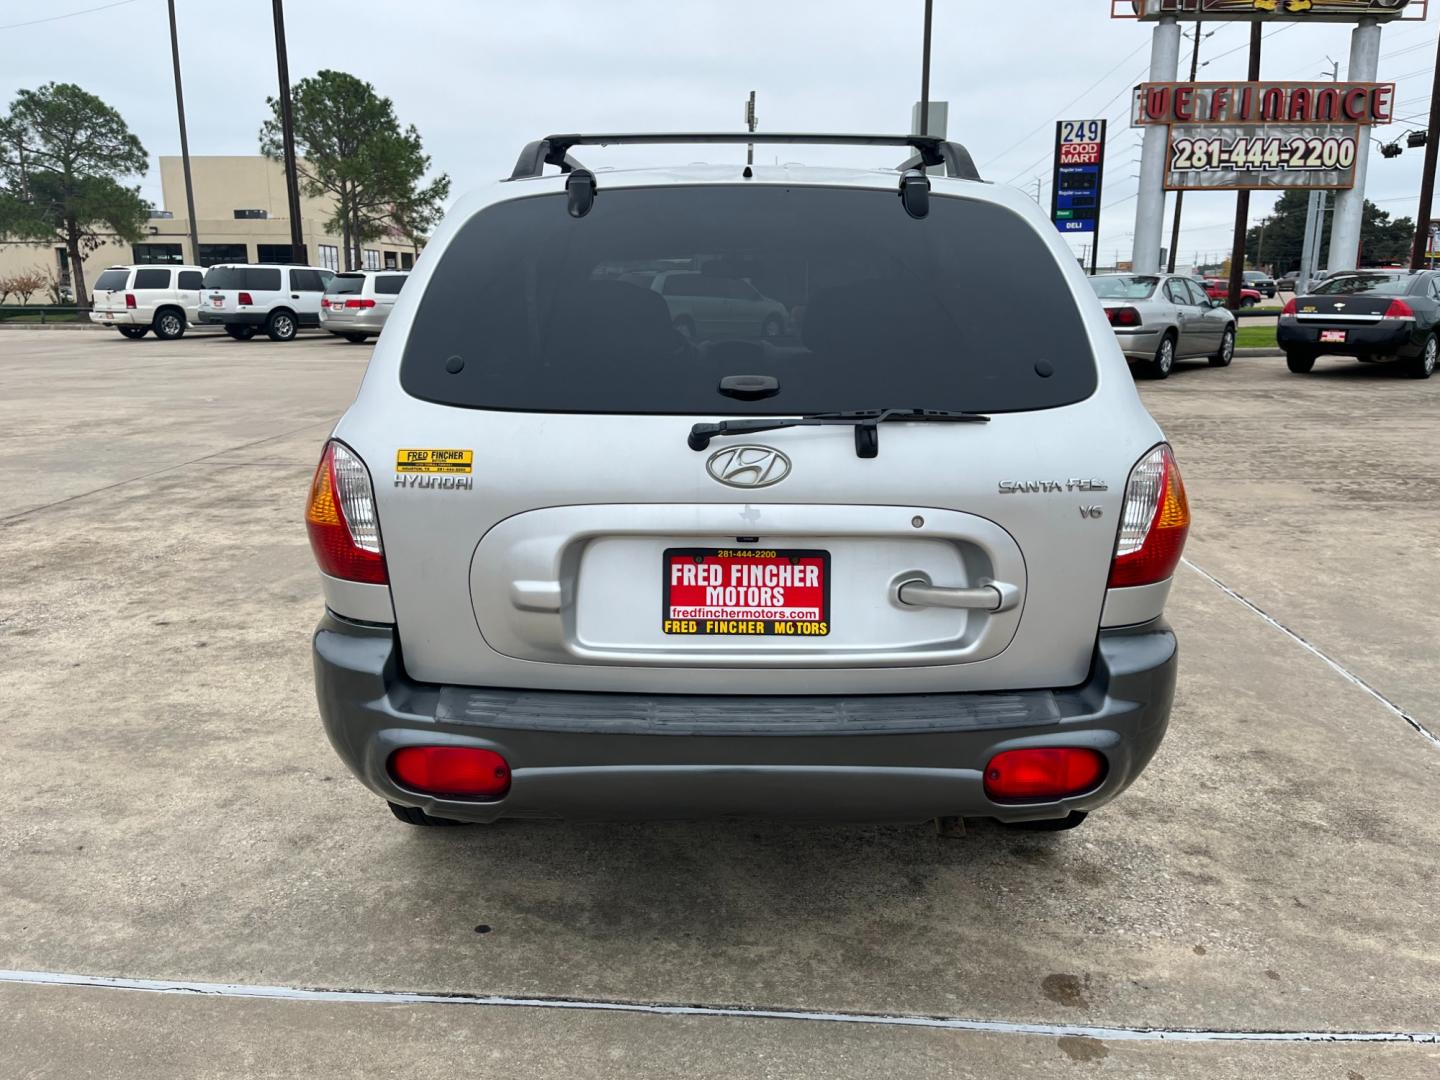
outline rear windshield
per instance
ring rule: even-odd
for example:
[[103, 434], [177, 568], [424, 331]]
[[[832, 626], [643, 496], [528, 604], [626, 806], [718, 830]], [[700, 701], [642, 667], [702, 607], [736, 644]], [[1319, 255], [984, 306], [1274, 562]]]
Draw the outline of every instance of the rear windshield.
[[333, 294], [358, 294], [363, 290], [365, 279], [364, 274], [340, 274], [333, 278], [326, 292]]
[[1158, 277], [1126, 275], [1122, 276], [1097, 276], [1086, 279], [1100, 299], [1124, 299], [1137, 300], [1149, 298], [1153, 293], [1159, 281]]
[[1326, 295], [1367, 293], [1379, 295], [1401, 296], [1408, 292], [1411, 282], [1411, 277], [1398, 275], [1360, 274], [1344, 274], [1329, 278], [1312, 289], [1313, 294]]
[[242, 266], [211, 267], [206, 273], [204, 283], [205, 288], [228, 290], [244, 289], [262, 291], [278, 291], [281, 287], [281, 273], [279, 269]]
[[117, 290], [125, 287], [129, 276], [129, 271], [125, 269], [110, 269], [101, 273], [94, 286], [95, 290]]
[[[464, 407], [588, 413], [762, 414], [911, 407], [992, 412], [1048, 408], [1082, 400], [1096, 388], [1095, 364], [1079, 310], [1056, 259], [1036, 229], [1008, 210], [978, 201], [936, 196], [925, 219], [910, 218], [893, 191], [813, 188], [699, 186], [601, 191], [585, 218], [570, 217], [562, 193], [499, 203], [470, 219], [445, 249], [420, 301], [401, 362], [401, 386], [414, 397]], [[779, 393], [745, 402], [718, 393], [720, 379], [735, 374], [774, 376]]]

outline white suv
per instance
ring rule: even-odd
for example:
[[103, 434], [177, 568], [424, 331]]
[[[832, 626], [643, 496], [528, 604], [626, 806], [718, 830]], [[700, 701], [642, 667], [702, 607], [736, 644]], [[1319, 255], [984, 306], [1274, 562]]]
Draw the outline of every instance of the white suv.
[[[312, 641], [319, 707], [331, 744], [360, 779], [413, 825], [535, 817], [609, 818], [744, 815], [900, 821], [973, 816], [1036, 828], [1067, 828], [1124, 791], [1156, 752], [1169, 720], [1178, 651], [1162, 613], [1190, 523], [1175, 456], [1141, 402], [1110, 324], [1063, 239], [1033, 201], [1012, 187], [981, 183], [964, 148], [927, 136], [742, 135], [552, 136], [526, 148], [512, 177], [459, 200], [436, 233], [376, 345], [360, 390], [324, 448], [305, 515], [328, 609]], [[794, 142], [908, 146], [919, 153], [896, 169], [729, 165], [591, 172], [569, 155], [573, 146], [673, 142]], [[680, 266], [750, 285], [800, 317], [798, 331], [774, 341], [758, 319], [710, 339], [678, 332], [666, 300], [643, 276]]]
[[321, 299], [335, 272], [323, 268], [272, 264], [216, 264], [204, 276], [204, 295], [198, 322], [223, 325], [227, 333], [238, 340], [248, 340], [262, 330], [274, 341], [293, 341], [301, 328], [319, 328]]
[[182, 337], [189, 325], [197, 321], [204, 270], [194, 265], [152, 265], [112, 266], [100, 273], [93, 290], [93, 305], [89, 317], [91, 322], [116, 329], [127, 338], [138, 339], [153, 331], [157, 339], [172, 340]]

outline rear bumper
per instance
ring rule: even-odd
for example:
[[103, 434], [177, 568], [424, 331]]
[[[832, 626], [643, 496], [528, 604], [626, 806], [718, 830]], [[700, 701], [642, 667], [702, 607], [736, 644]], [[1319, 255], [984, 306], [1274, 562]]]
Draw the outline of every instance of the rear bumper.
[[383, 327], [386, 320], [386, 315], [369, 316], [345, 313], [338, 314], [322, 309], [319, 318], [322, 327], [336, 333], [359, 332], [378, 334]]
[[263, 327], [267, 318], [267, 312], [238, 312], [218, 311], [201, 307], [198, 312], [198, 322], [202, 324], [237, 325], [242, 326]]
[[103, 311], [92, 310], [89, 314], [89, 320], [95, 324], [110, 327], [121, 326], [150, 325], [150, 319], [142, 320], [136, 317], [135, 313], [129, 310], [121, 311]]
[[1150, 361], [1154, 359], [1167, 328], [1159, 326], [1134, 329], [1116, 329], [1115, 334], [1122, 351], [1128, 361]]
[[[1277, 327], [1277, 342], [1283, 348], [1305, 348], [1326, 354], [1352, 356], [1395, 355], [1416, 356], [1423, 345], [1424, 335], [1418, 333], [1413, 321], [1383, 320], [1379, 324], [1359, 325], [1302, 323], [1292, 317], [1279, 319]], [[1319, 343], [1321, 330], [1346, 330], [1346, 341], [1342, 343]]]
[[[317, 698], [327, 735], [340, 757], [365, 785], [383, 798], [442, 817], [481, 822], [503, 818], [646, 819], [744, 816], [900, 822], [942, 816], [990, 817], [1010, 821], [1060, 818], [1105, 804], [1126, 788], [1153, 756], [1166, 730], [1176, 675], [1176, 638], [1163, 621], [1100, 633], [1090, 677], [1078, 688], [998, 694], [946, 694], [834, 697], [637, 695], [452, 687], [415, 683], [405, 676], [393, 627], [349, 622], [327, 611], [313, 637]], [[1048, 745], [1094, 747], [1108, 760], [1108, 773], [1098, 788], [1074, 798], [1036, 803], [996, 804], [984, 794], [982, 770], [1000, 750]], [[513, 780], [509, 794], [493, 802], [439, 799], [401, 788], [386, 770], [389, 757], [403, 746], [459, 744], [496, 750], [510, 763]]]

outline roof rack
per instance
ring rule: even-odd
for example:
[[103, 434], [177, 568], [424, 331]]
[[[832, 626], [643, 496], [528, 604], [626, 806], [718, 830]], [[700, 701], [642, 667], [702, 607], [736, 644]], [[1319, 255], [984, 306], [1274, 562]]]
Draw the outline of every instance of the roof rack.
[[803, 133], [762, 133], [756, 132], [722, 133], [693, 133], [557, 134], [526, 144], [509, 179], [513, 180], [542, 176], [545, 164], [555, 165], [567, 173], [582, 166], [568, 153], [572, 147], [582, 145], [731, 144], [864, 145], [869, 146], [900, 146], [913, 148], [917, 154], [898, 167], [899, 171], [926, 166], [945, 166], [946, 176], [977, 181], [981, 179], [969, 152], [963, 145], [928, 135], [829, 134]]

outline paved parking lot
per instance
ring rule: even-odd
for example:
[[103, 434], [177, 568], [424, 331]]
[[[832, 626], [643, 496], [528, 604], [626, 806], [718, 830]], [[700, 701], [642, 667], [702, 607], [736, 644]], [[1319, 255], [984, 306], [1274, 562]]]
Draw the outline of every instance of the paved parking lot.
[[[1180, 687], [1169, 738], [1136, 787], [1077, 831], [1052, 837], [978, 828], [957, 842], [923, 827], [829, 828], [749, 823], [630, 825], [513, 824], [462, 830], [410, 830], [343, 772], [320, 731], [310, 685], [308, 638], [321, 604], [299, 514], [320, 443], [357, 386], [369, 349], [318, 337], [286, 345], [199, 337], [168, 344], [84, 333], [0, 332], [0, 637], [0, 969], [238, 986], [245, 995], [300, 988], [501, 996], [502, 1003], [213, 996], [0, 981], [0, 1075], [238, 1076], [320, 1074], [442, 1076], [895, 1076], [1432, 1077], [1440, 1073], [1440, 1043], [1306, 1042], [1310, 1032], [1440, 1032], [1440, 746], [1419, 729], [1440, 732], [1440, 563], [1440, 379], [1416, 383], [1386, 369], [1323, 360], [1312, 377], [1290, 376], [1281, 359], [1241, 360], [1224, 372], [1190, 364], [1142, 391], [1177, 447], [1197, 520], [1169, 610], [1183, 643]], [[688, 1013], [600, 1011], [596, 1003], [702, 1007]], [[967, 1023], [900, 1026], [893, 1017], [938, 1017]], [[1230, 1032], [1276, 1033], [1276, 1041], [1219, 1041]], [[1155, 1030], [1209, 1032], [1200, 1040], [1159, 1040]]]

